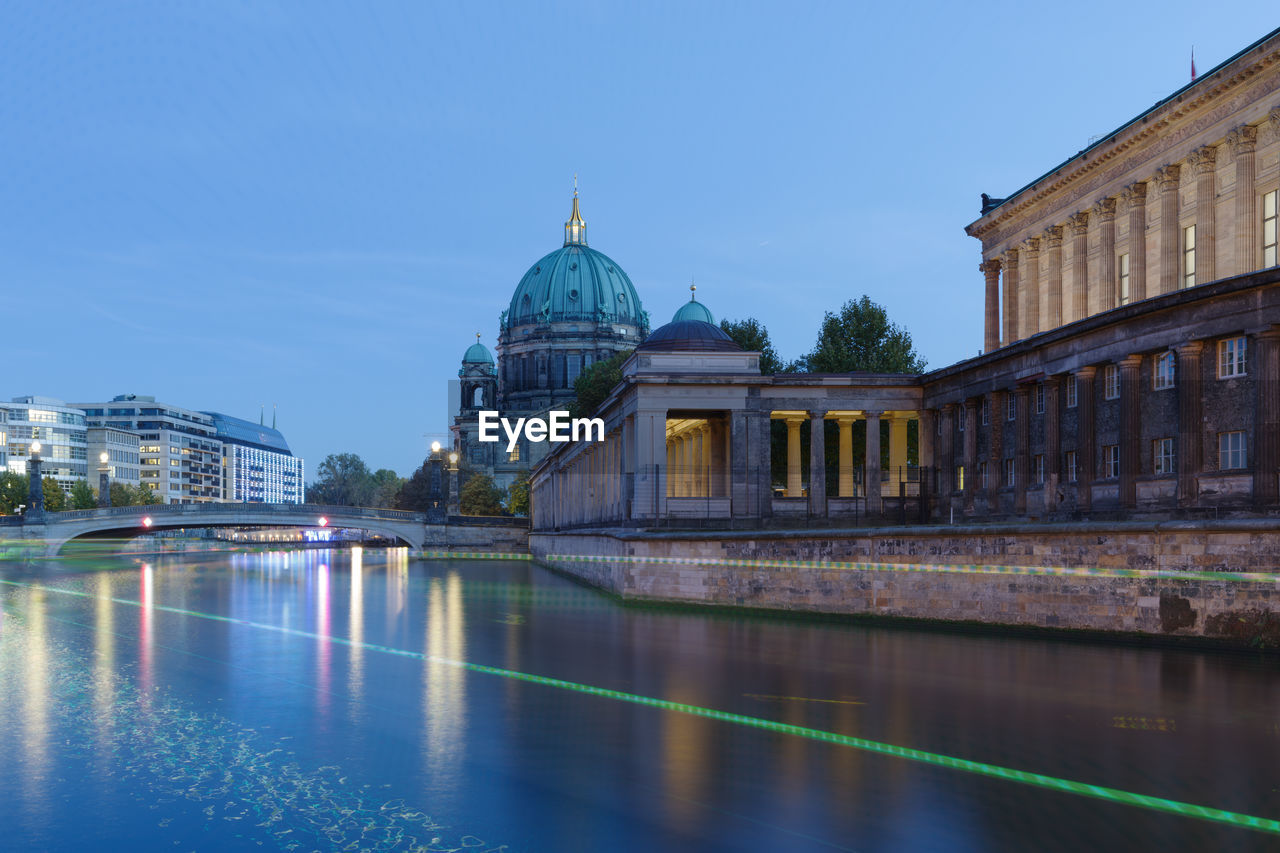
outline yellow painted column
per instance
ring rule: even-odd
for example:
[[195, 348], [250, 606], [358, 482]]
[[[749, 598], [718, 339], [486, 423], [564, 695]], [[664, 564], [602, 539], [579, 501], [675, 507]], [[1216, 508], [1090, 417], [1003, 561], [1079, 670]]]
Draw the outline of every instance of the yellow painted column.
[[854, 482], [852, 458], [853, 449], [852, 430], [853, 418], [837, 418], [839, 429], [839, 448], [838, 497], [854, 497]]
[[800, 429], [805, 419], [799, 418], [787, 418], [787, 478], [786, 497], [800, 497], [802, 492], [801, 447]]
[[899, 481], [905, 479], [905, 470], [908, 458], [907, 447], [907, 434], [908, 420], [903, 417], [896, 416], [890, 419], [889, 436], [890, 487], [892, 494], [897, 495]]

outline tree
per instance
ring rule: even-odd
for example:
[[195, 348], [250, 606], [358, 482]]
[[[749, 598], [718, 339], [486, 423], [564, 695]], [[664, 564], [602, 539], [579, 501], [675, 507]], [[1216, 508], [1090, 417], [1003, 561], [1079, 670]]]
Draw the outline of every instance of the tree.
[[838, 314], [826, 313], [813, 351], [801, 358], [798, 363], [806, 372], [823, 373], [845, 373], [862, 371], [880, 373], [921, 373], [926, 363], [913, 348], [910, 333], [889, 321], [885, 308], [874, 303], [865, 295], [859, 299], [846, 302]]
[[762, 374], [769, 375], [783, 372], [785, 366], [771, 343], [766, 327], [754, 318], [738, 321], [722, 320], [719, 327], [746, 351], [760, 352], [760, 370]]
[[502, 513], [503, 492], [495, 484], [492, 478], [485, 474], [475, 474], [464, 484], [459, 495], [461, 514], [487, 516], [498, 515]]
[[156, 505], [160, 503], [160, 497], [147, 485], [134, 486], [119, 482], [112, 482], [110, 486], [111, 502], [113, 506]]
[[314, 504], [345, 506], [368, 506], [374, 491], [373, 477], [366, 464], [356, 453], [329, 454], [317, 468], [317, 478], [307, 489], [308, 502]]
[[367, 506], [385, 508], [391, 508], [396, 506], [398, 495], [406, 481], [393, 471], [385, 468], [378, 470], [371, 475], [369, 480], [370, 500]]
[[17, 473], [8, 470], [0, 472], [0, 514], [9, 515], [16, 513], [18, 508], [26, 504], [29, 494], [29, 478]]
[[[430, 508], [431, 496], [431, 475], [428, 459], [406, 480], [401, 481], [401, 485], [397, 493], [394, 506], [399, 509], [413, 511], [425, 511]], [[442, 480], [442, 493], [447, 481]], [[448, 472], [442, 471], [442, 476]]]
[[70, 508], [78, 510], [87, 509], [93, 509], [96, 505], [96, 496], [94, 491], [85, 480], [77, 480], [73, 485], [69, 494]]
[[42, 480], [44, 499], [44, 509], [49, 512], [59, 512], [67, 509], [67, 499], [66, 494], [58, 481], [51, 476], [45, 476]]
[[529, 515], [530, 509], [530, 471], [522, 468], [517, 474], [516, 478], [508, 488], [508, 495], [506, 505], [507, 511], [514, 515], [523, 516]]
[[623, 350], [604, 360], [595, 362], [584, 370], [575, 381], [574, 388], [577, 399], [568, 406], [571, 417], [589, 417], [594, 414], [610, 393], [622, 380], [621, 367], [634, 350]]

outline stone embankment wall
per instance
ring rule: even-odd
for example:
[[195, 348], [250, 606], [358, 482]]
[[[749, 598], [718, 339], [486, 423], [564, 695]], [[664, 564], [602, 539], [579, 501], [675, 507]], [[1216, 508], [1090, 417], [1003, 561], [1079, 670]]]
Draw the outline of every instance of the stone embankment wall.
[[478, 551], [508, 552], [513, 551], [523, 552], [528, 550], [529, 531], [527, 527], [498, 525], [425, 525], [424, 551], [454, 550], [471, 552]]
[[1047, 628], [1208, 637], [1242, 645], [1280, 645], [1280, 521], [1263, 519], [1238, 521], [891, 528], [856, 530], [720, 532], [716, 533], [605, 531], [530, 534], [532, 556], [545, 564], [628, 599], [763, 608]]

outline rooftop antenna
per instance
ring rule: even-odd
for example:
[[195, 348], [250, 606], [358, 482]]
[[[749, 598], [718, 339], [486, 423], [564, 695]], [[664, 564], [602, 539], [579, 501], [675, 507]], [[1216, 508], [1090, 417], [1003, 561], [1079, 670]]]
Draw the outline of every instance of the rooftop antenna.
[[573, 180], [574, 182], [574, 196], [577, 197], [578, 195], [578, 176], [575, 171]]
[[273, 403], [273, 417], [272, 430], [276, 429], [276, 414], [277, 404]]
[[265, 404], [260, 405], [260, 426], [265, 425]]
[[1191, 51], [1191, 81], [1194, 82], [1197, 75], [1194, 58], [1194, 46], [1192, 46]]

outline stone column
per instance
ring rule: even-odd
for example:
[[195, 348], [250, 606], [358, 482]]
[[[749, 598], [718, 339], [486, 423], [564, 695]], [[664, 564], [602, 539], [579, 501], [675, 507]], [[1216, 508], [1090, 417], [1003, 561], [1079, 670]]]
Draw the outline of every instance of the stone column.
[[[1146, 182], [1137, 182], [1125, 188], [1121, 194], [1121, 199], [1125, 201], [1128, 209], [1129, 233], [1129, 242], [1130, 302], [1136, 302], [1146, 298], [1146, 208], [1147, 186]], [[1117, 304], [1120, 299], [1117, 292]]]
[[940, 416], [942, 421], [938, 491], [940, 495], [950, 500], [955, 491], [955, 470], [954, 435], [957, 406], [953, 402], [942, 405]]
[[1194, 505], [1198, 496], [1198, 480], [1202, 467], [1202, 394], [1201, 357], [1204, 345], [1203, 341], [1190, 341], [1177, 346], [1176, 381], [1179, 411], [1179, 426], [1177, 456], [1178, 476], [1178, 502], [1180, 506]]
[[938, 412], [934, 409], [924, 409], [919, 413], [918, 428], [918, 461], [920, 476], [920, 493], [922, 498], [927, 493], [931, 495], [938, 493], [935, 452], [935, 441], [937, 428]]
[[1061, 326], [1063, 321], [1062, 308], [1062, 254], [1063, 228], [1059, 226], [1052, 226], [1044, 231], [1044, 238], [1047, 243], [1048, 255], [1047, 307], [1044, 328], [1051, 329]]
[[1016, 436], [1015, 459], [1015, 483], [1014, 512], [1019, 515], [1025, 515], [1027, 511], [1027, 489], [1029, 484], [1030, 466], [1030, 417], [1029, 400], [1030, 386], [1024, 384], [1016, 387], [1014, 391], [1015, 407], [1015, 432]]
[[906, 478], [905, 472], [908, 462], [908, 419], [894, 415], [889, 421], [889, 449], [890, 483], [895, 494], [897, 490], [897, 482]]
[[963, 448], [964, 484], [963, 494], [964, 498], [964, 511], [969, 514], [973, 512], [977, 486], [977, 439], [978, 419], [977, 415], [979, 404], [978, 398], [970, 398], [963, 401], [964, 409], [965, 427]]
[[24, 511], [24, 518], [35, 519], [42, 517], [45, 512], [41, 465], [42, 461], [39, 454], [31, 454], [28, 458], [29, 487], [27, 507]]
[[838, 487], [838, 494], [841, 498], [854, 496], [854, 481], [852, 460], [853, 456], [852, 427], [854, 418], [842, 417], [837, 419], [839, 430]]
[[1132, 355], [1118, 362], [1120, 389], [1119, 460], [1119, 499], [1122, 509], [1132, 509], [1136, 507], [1136, 480], [1141, 471], [1141, 458], [1140, 369], [1142, 361], [1142, 355]]
[[1159, 256], [1159, 293], [1164, 294], [1178, 289], [1179, 279], [1179, 251], [1180, 235], [1178, 187], [1181, 167], [1175, 163], [1159, 168], [1154, 177], [1159, 189], [1160, 205]]
[[979, 270], [985, 273], [985, 319], [984, 352], [990, 353], [999, 347], [999, 284], [1000, 260], [992, 257], [979, 265]]
[[1088, 316], [1089, 291], [1087, 270], [1088, 246], [1088, 230], [1089, 214], [1085, 212], [1078, 212], [1068, 217], [1073, 239], [1073, 276], [1071, 322], [1081, 320]]
[[1045, 404], [1044, 423], [1045, 471], [1044, 504], [1046, 512], [1056, 509], [1062, 474], [1062, 463], [1060, 417], [1062, 408], [1063, 376], [1059, 373], [1045, 378]]
[[673, 448], [666, 438], [665, 426], [666, 410], [641, 410], [635, 414], [635, 479], [632, 512], [634, 518], [651, 518], [665, 513], [667, 497], [669, 493], [668, 483], [672, 480]]
[[811, 515], [824, 518], [827, 514], [825, 436], [825, 409], [816, 409], [809, 412], [810, 424], [810, 438], [809, 509]]
[[1004, 345], [1009, 345], [1019, 339], [1018, 319], [1019, 313], [1019, 273], [1018, 269], [1019, 253], [1017, 248], [1007, 250], [1002, 259], [1004, 275], [1003, 289], [1004, 321], [1003, 325], [1004, 333]]
[[1236, 239], [1234, 273], [1242, 274], [1257, 270], [1259, 250], [1255, 184], [1256, 172], [1255, 156], [1257, 131], [1253, 126], [1241, 125], [1228, 134], [1226, 142], [1232, 146], [1235, 158], [1235, 223]]
[[749, 418], [747, 412], [739, 410], [731, 412], [729, 419], [729, 452], [730, 480], [729, 495], [731, 502], [731, 514], [736, 517], [753, 515], [751, 496], [753, 492], [750, 483], [750, 469], [749, 460], [752, 459], [749, 431]]
[[866, 495], [866, 510], [868, 516], [879, 516], [882, 512], [881, 473], [880, 456], [880, 411], [865, 411], [866, 434], [865, 445], [865, 459], [864, 468]]
[[666, 469], [667, 473], [666, 482], [666, 494], [669, 496], [674, 496], [675, 482], [675, 473], [677, 465], [676, 444], [675, 439], [666, 439]]
[[1115, 230], [1116, 198], [1110, 197], [1099, 200], [1092, 208], [1091, 212], [1099, 225], [1099, 255], [1097, 285], [1098, 301], [1098, 311], [1108, 311], [1118, 304], [1116, 289], [1116, 267]]
[[635, 496], [635, 440], [634, 415], [628, 415], [622, 420], [620, 474], [622, 478], [620, 499], [622, 518], [629, 519]]
[[1020, 339], [1027, 338], [1039, 332], [1040, 272], [1040, 237], [1030, 237], [1024, 243], [1025, 262], [1020, 277], [1020, 306], [1019, 313]]
[[1196, 284], [1203, 284], [1216, 280], [1216, 147], [1204, 146], [1191, 152], [1187, 160], [1195, 171], [1197, 182], [1196, 211]]
[[1277, 478], [1280, 467], [1280, 325], [1272, 325], [1269, 329], [1255, 336], [1254, 341], [1257, 377], [1257, 422], [1254, 458], [1254, 502], [1259, 507], [1272, 506], [1280, 502], [1280, 485]]
[[802, 492], [801, 450], [800, 427], [803, 422], [802, 418], [788, 417], [785, 422], [787, 427], [787, 476], [786, 497], [800, 497]]
[[988, 447], [988, 513], [993, 514], [999, 511], [999, 493], [1003, 471], [1003, 458], [1004, 454], [1003, 431], [1007, 419], [1006, 392], [1002, 390], [996, 390], [989, 393], [988, 397], [990, 432]]
[[1076, 374], [1077, 380], [1077, 413], [1078, 417], [1077, 434], [1077, 505], [1083, 511], [1088, 511], [1091, 507], [1092, 493], [1091, 488], [1096, 472], [1095, 430], [1096, 430], [1093, 386], [1097, 368], [1090, 366], [1081, 368]]

